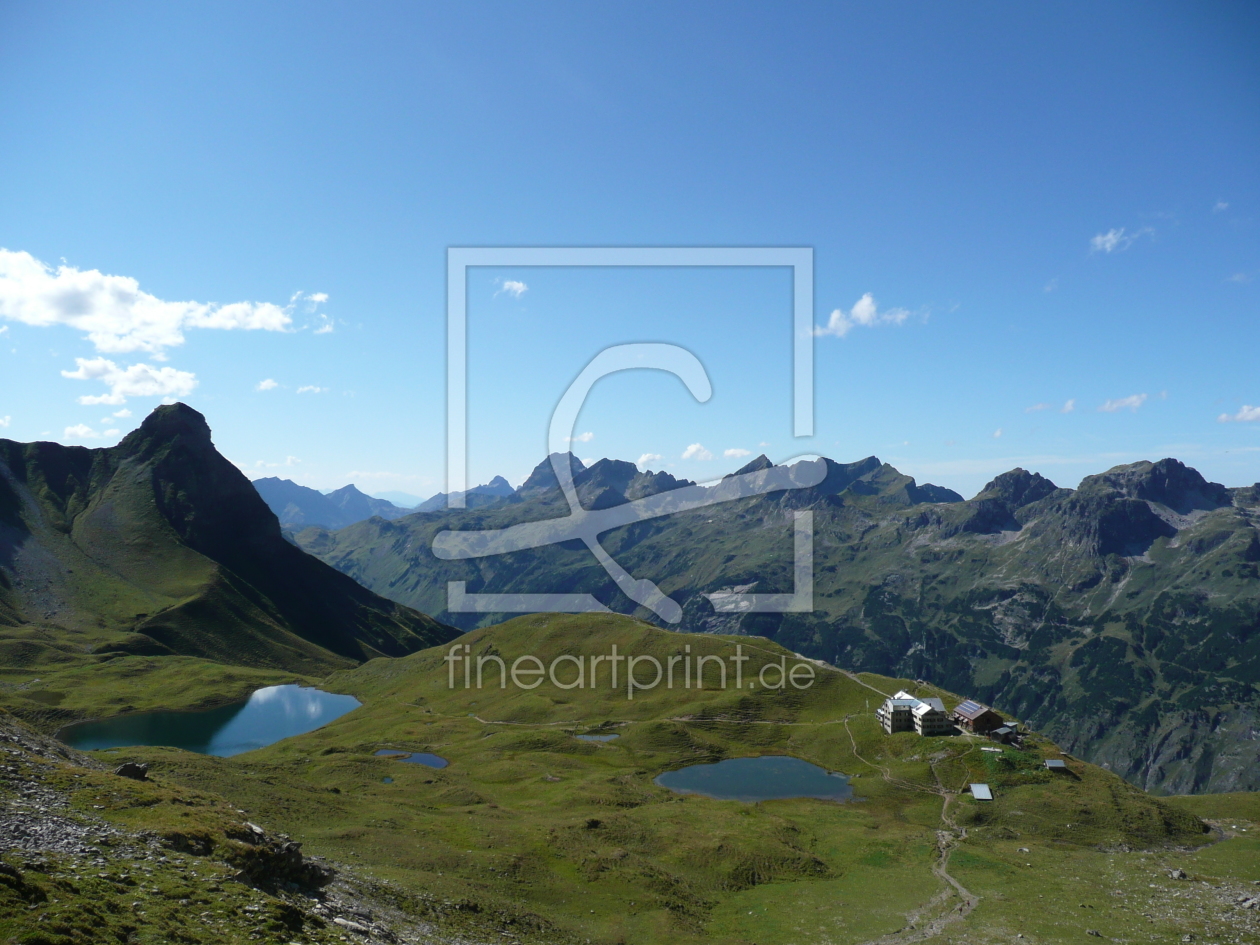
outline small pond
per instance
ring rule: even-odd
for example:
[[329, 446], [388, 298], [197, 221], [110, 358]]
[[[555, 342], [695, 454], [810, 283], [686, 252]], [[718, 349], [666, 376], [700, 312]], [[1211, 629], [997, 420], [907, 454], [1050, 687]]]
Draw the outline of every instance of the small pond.
[[445, 759], [430, 753], [414, 753], [389, 749], [382, 749], [375, 752], [375, 756], [387, 757], [404, 762], [419, 764], [434, 768], [445, 768], [450, 763]]
[[576, 735], [575, 737], [580, 740], [594, 742], [609, 742], [620, 737], [616, 732], [611, 734], [586, 734]]
[[843, 801], [852, 799], [852, 790], [846, 775], [831, 772], [803, 760], [788, 756], [762, 756], [727, 759], [717, 763], [694, 765], [666, 772], [657, 777], [654, 783], [679, 793], [693, 793], [716, 799], [752, 802], [777, 799], [810, 798]]
[[227, 757], [267, 746], [288, 737], [312, 731], [358, 707], [361, 703], [353, 697], [292, 685], [281, 685], [256, 690], [246, 701], [204, 711], [165, 711], [140, 713], [73, 725], [58, 732], [58, 737], [73, 748], [87, 750], [140, 746], [169, 746], [203, 754]]

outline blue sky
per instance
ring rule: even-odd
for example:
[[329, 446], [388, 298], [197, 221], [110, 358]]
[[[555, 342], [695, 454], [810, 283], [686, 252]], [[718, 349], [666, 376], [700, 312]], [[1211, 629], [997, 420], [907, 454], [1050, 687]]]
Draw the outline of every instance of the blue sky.
[[913, 475], [972, 494], [995, 474], [1021, 464], [1066, 485], [1120, 462], [1174, 455], [1231, 486], [1260, 479], [1260, 11], [1246, 4], [560, 4], [52, 4], [0, 3], [0, 437], [110, 445], [166, 397], [182, 399], [207, 414], [221, 450], [249, 472], [331, 489], [352, 481], [368, 492], [436, 493], [445, 480], [445, 255], [447, 246], [812, 246], [817, 326], [816, 351], [816, 437], [793, 438], [790, 409], [790, 281], [785, 270], [472, 270], [469, 277], [469, 470], [475, 482], [501, 473], [517, 484], [543, 455], [550, 409], [577, 372], [606, 344], [659, 340], [688, 346], [709, 369], [715, 395], [701, 406], [668, 376], [636, 371], [600, 382], [579, 421], [581, 457], [618, 456], [700, 480], [728, 472], [761, 450], [776, 459], [813, 451], [847, 461], [874, 454]]

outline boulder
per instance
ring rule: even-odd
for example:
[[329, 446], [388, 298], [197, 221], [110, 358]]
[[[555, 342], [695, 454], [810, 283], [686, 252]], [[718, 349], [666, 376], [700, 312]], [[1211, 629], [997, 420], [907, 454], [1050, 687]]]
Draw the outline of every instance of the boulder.
[[143, 764], [131, 762], [126, 762], [115, 769], [113, 773], [118, 776], [140, 781], [148, 781], [147, 773], [149, 768], [148, 764]]

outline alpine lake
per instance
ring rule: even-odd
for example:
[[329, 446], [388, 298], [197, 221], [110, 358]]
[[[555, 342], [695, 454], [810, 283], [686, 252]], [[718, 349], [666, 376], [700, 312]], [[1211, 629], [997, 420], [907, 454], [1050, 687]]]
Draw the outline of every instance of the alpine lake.
[[812, 798], [837, 801], [850, 801], [853, 793], [847, 777], [794, 757], [782, 755], [730, 758], [714, 763], [693, 765], [665, 772], [654, 779], [654, 783], [678, 793], [695, 794], [715, 799], [749, 802], [795, 798]]
[[267, 746], [286, 738], [315, 730], [360, 706], [360, 702], [354, 697], [291, 684], [261, 688], [252, 693], [248, 700], [203, 711], [162, 711], [139, 713], [75, 724], [58, 732], [58, 737], [69, 746], [83, 751], [142, 746], [166, 746], [202, 754], [228, 757]]

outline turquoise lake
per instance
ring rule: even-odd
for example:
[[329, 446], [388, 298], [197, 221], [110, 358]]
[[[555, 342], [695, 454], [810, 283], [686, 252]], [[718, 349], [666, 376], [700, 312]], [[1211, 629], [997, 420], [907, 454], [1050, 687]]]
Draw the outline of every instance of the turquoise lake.
[[139, 746], [167, 746], [203, 754], [227, 757], [264, 747], [286, 738], [315, 730], [358, 707], [361, 703], [352, 696], [335, 694], [294, 685], [259, 688], [246, 701], [204, 711], [190, 712], [163, 711], [142, 713], [72, 725], [57, 734], [63, 742], [81, 751]]

